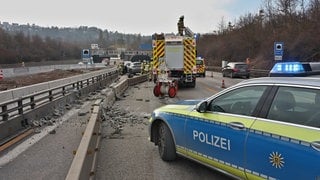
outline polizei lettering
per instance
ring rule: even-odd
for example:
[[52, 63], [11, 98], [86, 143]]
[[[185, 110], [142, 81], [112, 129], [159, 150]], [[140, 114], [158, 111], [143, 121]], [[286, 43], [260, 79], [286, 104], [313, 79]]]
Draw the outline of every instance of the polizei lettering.
[[193, 130], [193, 140], [197, 140], [201, 142], [201, 143], [205, 143], [212, 146], [226, 150], [230, 151], [231, 150], [231, 146], [230, 141], [229, 139], [217, 136], [210, 134], [195, 130]]

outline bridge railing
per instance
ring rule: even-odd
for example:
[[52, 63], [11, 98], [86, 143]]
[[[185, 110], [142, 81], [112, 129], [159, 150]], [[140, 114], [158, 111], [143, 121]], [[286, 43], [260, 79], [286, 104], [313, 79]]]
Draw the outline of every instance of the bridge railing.
[[107, 69], [72, 77], [54, 81], [19, 88], [0, 92], [0, 142], [4, 139], [6, 139], [15, 134], [22, 129], [26, 127], [26, 125], [31, 124], [31, 120], [51, 114], [52, 114], [52, 110], [57, 106], [55, 103], [60, 104], [64, 104], [70, 103], [80, 96], [89, 93], [105, 86], [118, 78], [118, 72], [116, 68]]

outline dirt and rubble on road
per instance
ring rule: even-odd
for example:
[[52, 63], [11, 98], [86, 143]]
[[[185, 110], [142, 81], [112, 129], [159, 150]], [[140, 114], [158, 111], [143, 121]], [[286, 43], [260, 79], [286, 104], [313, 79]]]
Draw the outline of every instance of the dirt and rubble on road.
[[81, 69], [63, 70], [57, 69], [52, 71], [35, 74], [31, 74], [22, 76], [11, 77], [0, 80], [0, 91], [26, 86], [49, 81], [65, 78], [69, 77], [86, 73], [90, 71], [101, 70], [99, 69]]

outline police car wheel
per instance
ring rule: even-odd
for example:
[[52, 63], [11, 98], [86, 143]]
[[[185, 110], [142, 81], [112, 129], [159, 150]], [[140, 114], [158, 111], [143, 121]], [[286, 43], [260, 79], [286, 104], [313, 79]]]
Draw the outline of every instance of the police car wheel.
[[159, 153], [162, 160], [167, 161], [172, 161], [176, 159], [176, 151], [173, 139], [170, 131], [167, 125], [163, 123], [162, 122], [159, 126], [159, 130], [158, 147]]

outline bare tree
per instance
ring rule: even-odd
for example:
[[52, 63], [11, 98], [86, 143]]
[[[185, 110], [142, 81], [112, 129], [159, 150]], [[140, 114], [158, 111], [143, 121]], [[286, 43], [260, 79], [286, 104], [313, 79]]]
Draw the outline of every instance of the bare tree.
[[296, 9], [298, 4], [298, 0], [277, 0], [277, 3], [276, 3], [278, 7], [278, 10], [286, 16], [290, 16], [296, 12]]
[[224, 17], [221, 17], [221, 20], [219, 24], [218, 25], [218, 32], [219, 34], [223, 34], [226, 29], [226, 23]]

